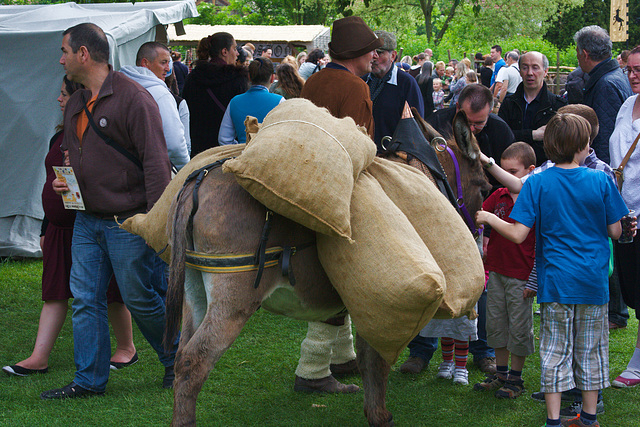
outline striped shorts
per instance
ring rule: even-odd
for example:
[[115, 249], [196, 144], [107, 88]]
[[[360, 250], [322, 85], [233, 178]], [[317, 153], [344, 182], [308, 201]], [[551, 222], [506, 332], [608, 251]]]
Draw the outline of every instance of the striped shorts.
[[542, 314], [540, 332], [541, 386], [541, 391], [547, 393], [567, 391], [575, 387], [586, 391], [603, 389], [609, 386], [609, 364], [608, 353], [609, 349], [608, 310], [608, 305], [588, 305], [584, 304], [568, 305], [553, 302], [541, 304]]

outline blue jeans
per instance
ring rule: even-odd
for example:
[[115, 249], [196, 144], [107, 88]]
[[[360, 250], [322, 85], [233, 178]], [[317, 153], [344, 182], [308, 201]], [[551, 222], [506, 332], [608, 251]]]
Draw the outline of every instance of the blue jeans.
[[486, 309], [487, 291], [484, 290], [477, 304], [478, 312], [478, 320], [477, 324], [478, 332], [478, 340], [469, 342], [469, 351], [473, 356], [475, 362], [487, 357], [495, 357], [495, 353], [494, 349], [488, 346], [486, 338], [487, 338], [486, 327]]
[[122, 229], [112, 219], [100, 219], [78, 211], [76, 216], [72, 244], [72, 265], [70, 282], [71, 290], [74, 296], [72, 317], [74, 338], [74, 355], [76, 366], [75, 382], [82, 387], [95, 392], [101, 392], [105, 390], [109, 374], [109, 363], [111, 352], [107, 313], [106, 293], [111, 276], [115, 275], [124, 302], [143, 335], [158, 354], [159, 360], [165, 367], [172, 366], [177, 348], [177, 341], [170, 352], [165, 352], [162, 343], [165, 321], [165, 310], [164, 297], [167, 287], [165, 270], [167, 266], [141, 238]]
[[[487, 357], [495, 357], [494, 349], [487, 345], [486, 336], [486, 304], [487, 294], [485, 289], [478, 302], [478, 340], [469, 342], [469, 351], [474, 355], [474, 361], [478, 361]], [[438, 339], [433, 337], [423, 337], [418, 334], [408, 345], [410, 352], [410, 357], [419, 357], [428, 363], [438, 347]]]

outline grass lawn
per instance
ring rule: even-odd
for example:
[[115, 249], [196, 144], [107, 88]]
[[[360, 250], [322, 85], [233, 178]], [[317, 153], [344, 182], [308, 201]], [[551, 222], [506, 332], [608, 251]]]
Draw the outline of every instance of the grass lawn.
[[[213, 370], [198, 399], [198, 423], [203, 426], [366, 426], [362, 408], [363, 394], [334, 396], [293, 393], [293, 380], [299, 354], [299, 346], [306, 333], [306, 324], [278, 316], [260, 310], [251, 319], [238, 339]], [[0, 375], [0, 426], [146, 426], [169, 425], [172, 412], [172, 392], [160, 388], [163, 370], [153, 351], [134, 326], [134, 338], [141, 361], [134, 366], [112, 374], [104, 397], [62, 401], [41, 401], [39, 395], [42, 391], [63, 386], [72, 381], [74, 372], [72, 327], [69, 315], [49, 362], [50, 372], [45, 375], [23, 378]], [[442, 356], [437, 352], [428, 369], [416, 377], [400, 374], [397, 367], [408, 357], [406, 350], [390, 374], [387, 401], [397, 426], [542, 426], [546, 417], [544, 404], [533, 401], [528, 395], [539, 390], [539, 358], [536, 353], [527, 360], [524, 374], [527, 394], [515, 400], [498, 400], [489, 393], [475, 393], [471, 386], [454, 386], [450, 381], [436, 380], [435, 373]], [[0, 365], [13, 364], [29, 356], [35, 339], [41, 306], [40, 294], [41, 260], [0, 261]], [[598, 417], [602, 426], [633, 427], [640, 425], [640, 387], [623, 390], [610, 388], [604, 391], [605, 412]], [[612, 331], [610, 339], [610, 373], [612, 380], [623, 370], [634, 349], [638, 324], [633, 313], [628, 329]], [[470, 384], [481, 381], [485, 376], [470, 364]], [[362, 385], [360, 377], [352, 377], [351, 382]], [[536, 336], [539, 321], [536, 317]]]

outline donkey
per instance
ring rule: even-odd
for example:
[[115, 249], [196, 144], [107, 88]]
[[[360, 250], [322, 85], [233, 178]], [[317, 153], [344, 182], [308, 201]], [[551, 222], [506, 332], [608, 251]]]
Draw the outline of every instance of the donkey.
[[[192, 218], [194, 183], [188, 183], [172, 205], [167, 224], [171, 234], [172, 255], [167, 303], [167, 328], [165, 342], [173, 342], [182, 316], [182, 331], [175, 361], [174, 402], [172, 426], [196, 425], [196, 399], [208, 375], [222, 355], [233, 343], [252, 314], [261, 306], [270, 311], [305, 321], [319, 321], [345, 314], [345, 307], [318, 260], [314, 232], [277, 214], [273, 215], [266, 247], [274, 248], [299, 248], [290, 259], [289, 272], [295, 271], [295, 286], [275, 268], [265, 268], [258, 284], [255, 271], [211, 272], [206, 269], [185, 268], [191, 250], [226, 259], [251, 257], [265, 228], [265, 218], [269, 217], [266, 208], [255, 200], [239, 185], [231, 174], [222, 174], [219, 168], [210, 170], [200, 183], [198, 207]], [[393, 426], [392, 414], [386, 409], [385, 396], [390, 366], [361, 336], [356, 336], [357, 362], [363, 380], [364, 392], [364, 413], [371, 426]], [[459, 160], [463, 179], [462, 186], [472, 216], [481, 205], [482, 193], [489, 186], [479, 162], [479, 148], [466, 122], [465, 117], [454, 127], [456, 140], [447, 142]], [[442, 154], [442, 161], [453, 187], [457, 188], [452, 163]], [[418, 121], [428, 140], [439, 135], [418, 116]]]

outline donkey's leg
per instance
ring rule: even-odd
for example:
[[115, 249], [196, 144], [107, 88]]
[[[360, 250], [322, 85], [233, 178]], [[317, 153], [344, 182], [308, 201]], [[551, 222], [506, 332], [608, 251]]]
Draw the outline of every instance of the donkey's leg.
[[173, 426], [182, 426], [195, 425], [196, 419], [196, 399], [204, 383], [215, 364], [238, 336], [246, 322], [260, 305], [249, 290], [244, 297], [238, 294], [237, 289], [253, 289], [251, 284], [242, 280], [235, 280], [227, 275], [213, 275], [203, 274], [209, 297], [208, 310], [203, 320], [189, 339], [185, 336], [181, 337], [180, 346], [176, 355], [175, 366]]
[[364, 413], [370, 425], [383, 427], [392, 426], [393, 424], [392, 414], [387, 410], [385, 400], [387, 383], [390, 370], [390, 366], [388, 362], [384, 360], [376, 350], [371, 347], [358, 333], [356, 337], [357, 357], [357, 362], [362, 378], [365, 395], [364, 400]]
[[184, 347], [189, 341], [204, 319], [207, 312], [208, 301], [202, 273], [193, 269], [185, 268], [185, 297], [183, 306], [182, 323], [182, 327], [180, 343], [180, 347]]

